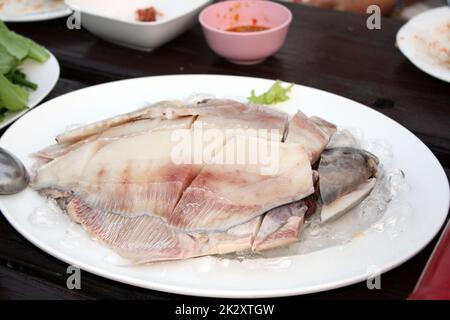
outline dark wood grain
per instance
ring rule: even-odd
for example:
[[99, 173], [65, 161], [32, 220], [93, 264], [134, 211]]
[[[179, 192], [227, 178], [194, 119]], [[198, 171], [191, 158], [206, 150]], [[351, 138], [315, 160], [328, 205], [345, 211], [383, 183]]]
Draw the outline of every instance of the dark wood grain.
[[[11, 28], [33, 38], [47, 46], [59, 59], [62, 69], [62, 77], [48, 99], [91, 85], [119, 79], [149, 75], [202, 73], [252, 76], [286, 80], [331, 91], [369, 105], [401, 123], [421, 138], [431, 149], [445, 167], [450, 168], [450, 113], [448, 84], [430, 77], [418, 70], [401, 55], [394, 45], [395, 34], [401, 24], [398, 20], [383, 19], [381, 31], [370, 31], [365, 28], [365, 17], [361, 16], [290, 5], [294, 15], [294, 21], [286, 45], [278, 54], [257, 66], [236, 66], [214, 55], [209, 49], [198, 26], [167, 45], [150, 53], [137, 52], [107, 43], [84, 31], [70, 31], [66, 29], [64, 19], [47, 22], [28, 24], [10, 24]], [[66, 264], [50, 256], [33, 245], [14, 230], [1, 215], [0, 220], [0, 299], [128, 299], [181, 300], [187, 297], [133, 287], [102, 278], [82, 271], [82, 290], [69, 291], [66, 286]], [[304, 299], [403, 299], [407, 297], [415, 285], [435, 245], [437, 236], [428, 246], [412, 259], [382, 276], [382, 290], [370, 290], [362, 283], [335, 290], [287, 299], [293, 301]]]

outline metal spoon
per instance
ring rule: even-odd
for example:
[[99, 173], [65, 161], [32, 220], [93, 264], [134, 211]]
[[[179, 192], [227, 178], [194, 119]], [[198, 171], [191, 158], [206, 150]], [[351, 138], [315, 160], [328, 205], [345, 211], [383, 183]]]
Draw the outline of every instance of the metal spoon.
[[0, 147], [0, 195], [9, 195], [17, 193], [21, 191], [27, 187], [29, 183], [30, 178], [28, 173], [22, 162], [9, 152]]

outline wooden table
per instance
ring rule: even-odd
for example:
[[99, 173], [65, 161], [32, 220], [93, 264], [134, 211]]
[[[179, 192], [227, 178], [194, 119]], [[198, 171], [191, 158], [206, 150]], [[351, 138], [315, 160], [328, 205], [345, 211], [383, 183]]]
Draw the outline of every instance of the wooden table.
[[[450, 85], [427, 75], [416, 68], [404, 58], [395, 46], [395, 34], [403, 22], [389, 19], [382, 19], [382, 29], [371, 31], [366, 28], [366, 16], [349, 14], [294, 5], [288, 5], [295, 16], [287, 42], [280, 52], [262, 64], [254, 66], [239, 66], [228, 63], [210, 51], [198, 26], [161, 48], [151, 53], [138, 52], [107, 43], [82, 30], [68, 31], [64, 19], [47, 22], [24, 24], [10, 24], [11, 28], [42, 43], [56, 55], [62, 67], [61, 78], [48, 99], [95, 84], [126, 78], [168, 74], [223, 74], [252, 76], [283, 80], [326, 90], [355, 100], [371, 107], [394, 119], [416, 134], [436, 154], [449, 175], [450, 171]], [[129, 286], [82, 272], [82, 289], [70, 291], [66, 287], [66, 265], [40, 250], [26, 240], [8, 224], [0, 214], [0, 298], [85, 299], [103, 298], [176, 300], [184, 297]], [[435, 243], [436, 239], [419, 254], [399, 267], [382, 275], [382, 290], [368, 290], [364, 283], [326, 292], [290, 298], [295, 299], [403, 299], [409, 295], [420, 275]]]

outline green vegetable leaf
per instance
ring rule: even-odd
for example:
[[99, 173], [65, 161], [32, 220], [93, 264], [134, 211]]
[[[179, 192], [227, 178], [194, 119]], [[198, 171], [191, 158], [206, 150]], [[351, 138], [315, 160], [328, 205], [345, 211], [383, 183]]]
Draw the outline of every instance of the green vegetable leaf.
[[5, 74], [9, 72], [18, 66], [19, 62], [17, 59], [10, 55], [4, 47], [0, 45], [0, 74]]
[[1, 99], [0, 102], [0, 122], [1, 122], [5, 119], [6, 115], [6, 113], [8, 110], [6, 108], [2, 107], [1, 103]]
[[47, 50], [32, 40], [30, 39], [24, 38], [25, 40], [29, 42], [30, 47], [30, 51], [29, 52], [28, 57], [40, 63], [44, 63], [48, 60], [50, 56]]
[[249, 102], [256, 104], [270, 105], [282, 102], [289, 100], [289, 94], [294, 85], [295, 84], [291, 84], [288, 88], [283, 88], [280, 80], [277, 80], [268, 91], [258, 96], [256, 95], [255, 90], [251, 90], [251, 96], [248, 98]]
[[7, 51], [10, 55], [21, 61], [28, 56], [29, 48], [29, 44], [16, 36], [18, 35], [10, 31], [2, 21], [0, 21], [0, 43]]
[[16, 85], [11, 83], [4, 75], [0, 74], [0, 105], [6, 108], [11, 111], [19, 111], [26, 108], [28, 104], [28, 99], [29, 95], [27, 91]]
[[14, 69], [9, 72], [9, 73], [5, 75], [7, 79], [11, 81], [14, 84], [16, 84], [20, 86], [26, 87], [34, 91], [38, 88], [38, 85], [29, 81], [26, 79], [26, 75], [18, 69]]
[[10, 55], [21, 61], [28, 57], [41, 63], [47, 61], [49, 57], [49, 53], [45, 49], [45, 48], [36, 43], [32, 40], [15, 33], [15, 32], [9, 30], [5, 24], [0, 20], [0, 43], [7, 51]]

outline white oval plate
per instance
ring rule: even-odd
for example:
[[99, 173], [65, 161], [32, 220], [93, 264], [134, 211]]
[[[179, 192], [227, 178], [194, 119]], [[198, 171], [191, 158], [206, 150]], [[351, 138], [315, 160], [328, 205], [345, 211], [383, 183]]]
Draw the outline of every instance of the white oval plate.
[[10, 0], [0, 0], [0, 4], [4, 3], [3, 6], [0, 10], [0, 20], [7, 22], [33, 22], [49, 20], [63, 17], [71, 14], [71, 10], [61, 1], [61, 5], [53, 6], [50, 0]]
[[[448, 37], [449, 29], [445, 33], [439, 30], [446, 24], [450, 24], [450, 8], [446, 6], [429, 10], [415, 17], [408, 22], [398, 31], [396, 40], [400, 50], [416, 67], [428, 74], [444, 81], [450, 82], [450, 65], [445, 65], [435, 57], [433, 51], [428, 50], [428, 43], [438, 40], [445, 36]], [[449, 50], [450, 46], [444, 46]], [[449, 44], [450, 38], [447, 42]]]
[[[368, 230], [364, 237], [359, 237], [342, 246], [329, 248], [308, 254], [281, 258], [243, 260], [243, 262], [207, 257], [175, 262], [158, 263], [142, 266], [123, 266], [114, 259], [110, 250], [89, 238], [79, 226], [70, 226], [67, 218], [58, 216], [56, 225], [46, 227], [31, 223], [30, 218], [38, 207], [46, 205], [44, 199], [29, 189], [17, 195], [0, 197], [0, 209], [11, 224], [25, 237], [46, 252], [66, 262], [103, 277], [146, 288], [182, 294], [215, 297], [270, 297], [303, 294], [336, 288], [365, 280], [375, 265], [381, 273], [394, 268], [420, 251], [436, 234], [443, 223], [449, 207], [449, 189], [446, 176], [438, 161], [426, 146], [410, 132], [392, 120], [377, 112], [360, 104], [342, 97], [312, 88], [297, 85], [293, 90], [290, 102], [280, 107], [292, 114], [299, 108], [308, 114], [316, 114], [341, 126], [361, 128], [366, 138], [388, 140], [392, 147], [394, 165], [404, 171], [411, 189], [406, 199], [414, 209], [398, 236], [393, 239], [388, 233]], [[142, 78], [115, 82], [92, 87], [70, 93], [52, 100], [33, 110], [13, 124], [0, 140], [0, 145], [18, 156], [28, 168], [32, 165], [31, 153], [54, 142], [55, 135], [63, 131], [70, 125], [87, 123], [141, 107], [148, 103], [160, 100], [185, 98], [195, 92], [211, 93], [217, 96], [247, 96], [251, 90], [264, 91], [274, 83], [270, 80], [253, 78], [209, 75], [179, 75]]]
[[37, 90], [30, 92], [28, 104], [29, 108], [18, 112], [7, 112], [3, 121], [0, 122], [0, 129], [3, 128], [13, 122], [36, 106], [49, 94], [56, 84], [60, 75], [60, 67], [58, 62], [54, 55], [50, 53], [50, 58], [45, 63], [41, 64], [33, 60], [28, 59], [21, 65], [20, 69], [27, 75], [27, 79], [32, 82], [37, 84], [38, 86]]

